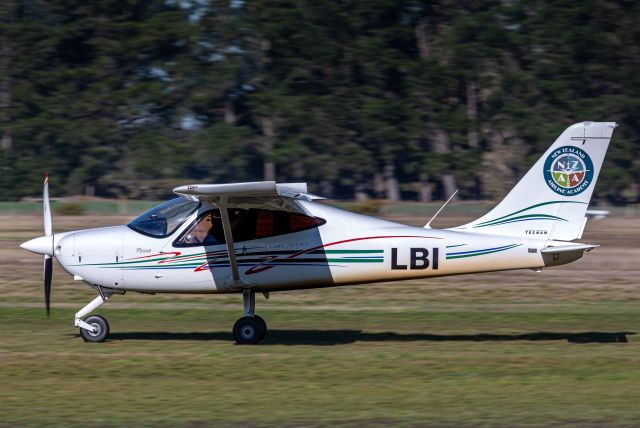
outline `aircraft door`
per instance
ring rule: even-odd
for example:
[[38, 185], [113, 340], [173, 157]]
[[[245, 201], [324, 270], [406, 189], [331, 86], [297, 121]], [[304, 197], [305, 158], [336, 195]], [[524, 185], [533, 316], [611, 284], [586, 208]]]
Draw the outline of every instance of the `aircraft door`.
[[[208, 267], [211, 257], [220, 252], [213, 249], [209, 246], [212, 235], [213, 225], [217, 220], [217, 210], [205, 210], [200, 211], [196, 219], [189, 223], [185, 229], [166, 242], [162, 251], [168, 258], [161, 263], [154, 272], [154, 280], [161, 288], [175, 291], [198, 292], [216, 291], [216, 282]], [[226, 256], [226, 249], [223, 254]]]

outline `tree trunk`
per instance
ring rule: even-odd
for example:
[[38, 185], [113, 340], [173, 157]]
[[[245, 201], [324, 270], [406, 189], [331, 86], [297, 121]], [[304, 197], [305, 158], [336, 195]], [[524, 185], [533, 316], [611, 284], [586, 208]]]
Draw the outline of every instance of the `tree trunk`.
[[365, 187], [364, 183], [361, 182], [361, 179], [358, 179], [357, 183], [355, 184], [354, 191], [354, 197], [357, 202], [363, 202], [369, 200], [369, 198], [365, 191]]
[[356, 172], [353, 177], [353, 182], [354, 200], [357, 202], [363, 202], [369, 200], [369, 196], [366, 192], [366, 183], [361, 174]]
[[[0, 134], [0, 146], [3, 150], [7, 151], [11, 149], [13, 144], [12, 137], [8, 129], [8, 125], [10, 121], [9, 112], [11, 101], [10, 84], [9, 80], [10, 58], [10, 51], [9, 40], [7, 36], [4, 32], [0, 32]], [[13, 12], [13, 0], [0, 1], [0, 23], [10, 21], [10, 16]]]
[[224, 122], [230, 125], [235, 125], [237, 121], [237, 117], [235, 111], [235, 106], [232, 100], [227, 96], [227, 97], [224, 104]]
[[[486, 140], [487, 148], [482, 153], [482, 164], [478, 174], [483, 197], [487, 196], [492, 199], [503, 197], [510, 189], [514, 181], [517, 177], [511, 166], [517, 164], [525, 142], [513, 137], [518, 134], [507, 129], [503, 132], [495, 131], [485, 125], [483, 129], [483, 134], [487, 136]], [[504, 143], [508, 138], [511, 142], [509, 145]]]
[[274, 128], [272, 118], [262, 118], [263, 144], [263, 179], [266, 181], [275, 181], [276, 176], [275, 165], [271, 157], [273, 149]]
[[[457, 189], [455, 176], [452, 174], [446, 173], [441, 176], [444, 194], [442, 200], [446, 200], [454, 194]], [[452, 198], [456, 200], [456, 197]]]
[[[426, 139], [432, 141], [434, 152], [444, 154], [450, 152], [450, 146], [448, 137], [444, 130], [439, 127], [435, 120], [431, 120], [430, 124], [425, 126], [425, 135]], [[428, 37], [426, 18], [422, 18], [416, 26], [415, 31], [417, 45], [421, 60], [428, 60], [431, 53]], [[454, 193], [456, 189], [456, 184], [455, 177], [446, 171], [441, 177], [441, 182], [443, 187], [444, 199], [446, 199]], [[427, 97], [424, 93], [418, 96], [426, 117], [430, 115], [430, 109]], [[447, 165], [444, 170], [448, 169]]]
[[477, 127], [478, 121], [478, 105], [477, 86], [474, 80], [468, 80], [466, 86], [466, 92], [468, 128], [468, 145], [472, 148], [477, 148], [479, 144]]
[[426, 177], [421, 177], [419, 185], [419, 198], [420, 202], [427, 203], [432, 202], [433, 198], [433, 184], [427, 181]]
[[[445, 154], [450, 152], [450, 143], [447, 135], [443, 130], [436, 128], [433, 133], [433, 152], [441, 154]], [[441, 177], [441, 181], [443, 188], [443, 199], [448, 199], [457, 190], [455, 176], [446, 170]], [[447, 165], [445, 165], [445, 170], [451, 168]]]
[[420, 58], [424, 59], [428, 59], [430, 55], [430, 50], [428, 42], [427, 33], [427, 26], [426, 17], [422, 17], [414, 29]]
[[328, 180], [322, 180], [319, 186], [320, 190], [320, 194], [318, 195], [331, 199], [333, 196], [334, 190], [334, 186], [332, 181]]
[[295, 159], [292, 159], [290, 168], [288, 168], [290, 173], [295, 180], [301, 181], [305, 181], [305, 169], [302, 157], [296, 156]]
[[385, 184], [383, 176], [383, 174], [377, 171], [374, 175], [373, 180], [373, 187], [375, 198], [380, 199], [384, 198], [385, 188]]
[[384, 170], [385, 196], [388, 202], [394, 203], [400, 201], [400, 194], [398, 182], [395, 175], [395, 167], [392, 162], [388, 161], [386, 162]]

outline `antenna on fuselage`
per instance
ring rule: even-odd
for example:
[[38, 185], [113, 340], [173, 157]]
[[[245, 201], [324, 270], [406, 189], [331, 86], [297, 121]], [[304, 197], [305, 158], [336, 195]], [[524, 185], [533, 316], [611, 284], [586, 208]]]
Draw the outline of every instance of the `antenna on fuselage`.
[[436, 213], [433, 216], [429, 221], [424, 227], [426, 229], [430, 229], [431, 227], [430, 225], [432, 222], [445, 207], [454, 197], [458, 192], [459, 189], [456, 189], [455, 191]]

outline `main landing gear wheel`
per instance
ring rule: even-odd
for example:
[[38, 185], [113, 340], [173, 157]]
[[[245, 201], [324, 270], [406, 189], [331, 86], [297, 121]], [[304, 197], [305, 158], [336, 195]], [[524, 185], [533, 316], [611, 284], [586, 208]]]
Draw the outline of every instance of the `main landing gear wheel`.
[[257, 317], [253, 316], [245, 316], [236, 321], [233, 328], [233, 335], [237, 344], [257, 344], [262, 340], [266, 332], [263, 328], [263, 325]]
[[250, 289], [245, 289], [243, 292], [243, 296], [244, 316], [235, 322], [233, 329], [233, 335], [237, 344], [257, 344], [264, 338], [267, 332], [267, 324], [263, 318], [255, 314], [255, 291]]
[[85, 342], [103, 342], [107, 337], [110, 331], [108, 322], [104, 317], [97, 315], [93, 315], [88, 317], [83, 321], [95, 328], [95, 331], [90, 331], [80, 327], [80, 333]]
[[266, 322], [263, 318], [258, 315], [254, 315], [254, 317], [261, 325], [263, 331], [263, 335], [262, 337], [263, 339], [265, 335], [266, 336], [268, 330]]

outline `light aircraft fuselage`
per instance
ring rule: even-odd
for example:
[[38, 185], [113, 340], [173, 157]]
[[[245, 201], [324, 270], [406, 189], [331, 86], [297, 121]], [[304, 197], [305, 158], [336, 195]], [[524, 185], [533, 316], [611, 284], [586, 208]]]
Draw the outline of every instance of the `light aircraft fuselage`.
[[[234, 242], [240, 274], [258, 291], [290, 290], [480, 272], [526, 268], [535, 269], [558, 263], [542, 255], [541, 250], [553, 243], [538, 239], [528, 239], [451, 230], [427, 229], [409, 226], [346, 211], [315, 202], [298, 201], [299, 206], [309, 218], [317, 219], [318, 225], [301, 231], [261, 238]], [[225, 244], [180, 246], [180, 237], [205, 213], [216, 210], [216, 206], [194, 203], [195, 209], [171, 235], [163, 238], [147, 236], [126, 225], [65, 233], [56, 243], [56, 258], [69, 273], [84, 281], [110, 289], [152, 292], [203, 293], [222, 293], [237, 292], [230, 280], [229, 260]]]
[[244, 316], [234, 324], [233, 333], [237, 343], [256, 344], [266, 335], [267, 323], [255, 313], [255, 293], [261, 292], [268, 296], [269, 292], [515, 269], [536, 269], [573, 262], [598, 245], [573, 242], [581, 238], [586, 222], [585, 215], [616, 123], [609, 122], [582, 122], [567, 128], [499, 204], [479, 219], [455, 228], [441, 230], [425, 227], [413, 227], [345, 211], [317, 202], [318, 197], [307, 192], [307, 184], [266, 182], [186, 185], [173, 190], [179, 197], [145, 212], [127, 225], [54, 234], [50, 212], [47, 177], [43, 191], [45, 235], [22, 244], [28, 250], [44, 255], [45, 299], [48, 314], [52, 272], [52, 258], [56, 258], [67, 272], [97, 290], [100, 295], [76, 314], [75, 323], [86, 342], [101, 342], [108, 336], [109, 326], [104, 317], [87, 315], [114, 295], [132, 291], [147, 293], [243, 293]]

